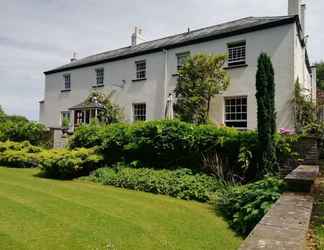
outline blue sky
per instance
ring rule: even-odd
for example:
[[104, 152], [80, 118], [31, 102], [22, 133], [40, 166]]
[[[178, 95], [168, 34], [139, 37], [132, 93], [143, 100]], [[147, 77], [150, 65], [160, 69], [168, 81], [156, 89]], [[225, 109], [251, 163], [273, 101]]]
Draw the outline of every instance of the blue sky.
[[[67, 63], [75, 50], [78, 58], [96, 53], [129, 45], [131, 33], [135, 25], [142, 27], [146, 41], [186, 31], [188, 27], [195, 29], [247, 16], [259, 16], [286, 15], [288, 0], [274, 0], [270, 1], [250, 0], [154, 0], [49, 0], [0, 0], [0, 103], [7, 113], [24, 115], [33, 120], [38, 120], [38, 101], [42, 100], [44, 92], [44, 77], [42, 72]], [[307, 33], [310, 37], [308, 45], [311, 62], [324, 60], [324, 34], [322, 13], [324, 8], [324, 0], [305, 0], [307, 7]]]

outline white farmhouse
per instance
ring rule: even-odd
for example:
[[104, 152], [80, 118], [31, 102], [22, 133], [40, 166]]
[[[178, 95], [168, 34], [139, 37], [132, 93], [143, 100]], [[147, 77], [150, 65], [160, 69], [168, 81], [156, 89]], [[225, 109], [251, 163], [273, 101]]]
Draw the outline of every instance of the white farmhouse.
[[306, 46], [307, 38], [305, 30], [305, 5], [301, 5], [299, 0], [288, 0], [289, 12], [287, 16], [264, 17], [249, 17], [156, 40], [144, 42], [142, 31], [136, 28], [132, 38], [131, 46], [94, 55], [80, 59], [73, 58], [70, 63], [45, 72], [45, 95], [44, 100], [40, 102], [40, 121], [50, 128], [60, 128], [64, 117], [71, 119], [72, 126], [90, 122], [100, 105], [95, 103], [89, 106], [82, 103], [91, 91], [95, 90], [113, 94], [111, 100], [123, 108], [127, 121], [164, 119], [168, 97], [173, 91], [177, 82], [177, 71], [187, 56], [197, 53], [228, 53], [228, 59], [226, 67], [231, 78], [230, 86], [223, 94], [214, 98], [210, 112], [210, 118], [216, 123], [240, 128], [255, 129], [257, 125], [257, 110], [255, 94], [255, 76], [257, 69], [257, 59], [261, 52], [265, 52], [271, 56], [275, 71], [277, 123], [278, 127], [294, 128], [294, 111], [292, 103], [295, 82], [298, 78], [301, 85], [310, 91], [315, 99], [315, 77], [316, 71], [310, 67]]

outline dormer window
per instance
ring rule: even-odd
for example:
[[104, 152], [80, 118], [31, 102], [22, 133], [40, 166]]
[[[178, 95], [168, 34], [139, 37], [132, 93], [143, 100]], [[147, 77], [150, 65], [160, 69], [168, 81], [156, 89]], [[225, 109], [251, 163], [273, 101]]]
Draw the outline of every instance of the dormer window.
[[234, 66], [245, 65], [246, 63], [246, 41], [241, 41], [237, 42], [228, 44], [228, 66]]
[[66, 74], [62, 77], [64, 77], [64, 90], [71, 90], [71, 76], [70, 74]]
[[104, 85], [104, 68], [99, 68], [95, 70], [96, 72], [96, 84], [97, 86], [101, 86]]

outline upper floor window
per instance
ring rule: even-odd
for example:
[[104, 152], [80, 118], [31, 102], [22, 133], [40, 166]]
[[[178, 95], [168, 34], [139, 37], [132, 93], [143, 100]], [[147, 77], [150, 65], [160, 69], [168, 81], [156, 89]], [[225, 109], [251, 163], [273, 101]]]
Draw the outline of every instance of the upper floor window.
[[103, 85], [104, 83], [104, 68], [99, 68], [95, 70], [96, 72], [96, 84], [99, 85]]
[[228, 44], [228, 66], [231, 66], [242, 65], [246, 64], [246, 41], [239, 41], [241, 42], [232, 43]]
[[138, 104], [133, 104], [133, 121], [145, 121], [146, 119], [146, 104], [144, 103], [136, 103]]
[[185, 53], [180, 53], [176, 55], [177, 57], [177, 70], [181, 69], [181, 68], [189, 57], [190, 57], [190, 52], [183, 52]]
[[62, 77], [64, 77], [64, 89], [66, 90], [70, 90], [71, 88], [71, 76], [70, 74], [66, 74]]
[[144, 60], [140, 60], [142, 61], [137, 61], [135, 62], [136, 66], [136, 78], [137, 80], [141, 80], [146, 79], [146, 61]]
[[247, 128], [247, 96], [238, 96], [234, 97], [226, 97], [225, 100], [225, 122], [226, 126], [231, 127], [241, 128], [242, 129]]

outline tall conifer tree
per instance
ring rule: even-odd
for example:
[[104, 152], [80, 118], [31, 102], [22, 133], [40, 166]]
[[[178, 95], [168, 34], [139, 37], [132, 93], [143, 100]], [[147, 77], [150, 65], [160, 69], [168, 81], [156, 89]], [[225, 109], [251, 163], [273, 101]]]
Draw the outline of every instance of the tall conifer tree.
[[258, 67], [256, 77], [256, 87], [257, 109], [258, 130], [259, 154], [258, 167], [259, 165], [259, 174], [273, 173], [277, 168], [276, 157], [274, 142], [274, 135], [276, 131], [275, 97], [275, 93], [274, 72], [272, 64], [270, 57], [267, 54], [263, 53], [259, 56], [258, 63]]

